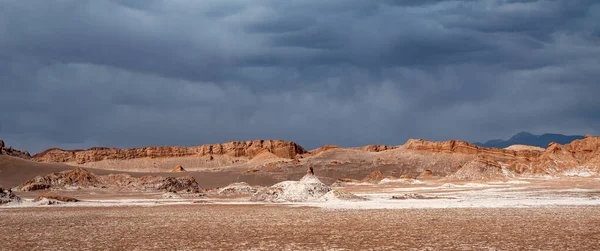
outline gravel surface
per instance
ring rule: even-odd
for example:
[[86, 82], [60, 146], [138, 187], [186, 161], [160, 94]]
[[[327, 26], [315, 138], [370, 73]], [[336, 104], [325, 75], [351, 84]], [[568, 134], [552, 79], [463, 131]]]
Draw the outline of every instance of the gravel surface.
[[152, 250], [311, 250], [473, 250], [600, 250], [600, 207], [497, 208], [415, 209], [387, 210], [332, 210], [304, 207], [291, 207], [268, 205], [229, 205], [200, 204], [145, 207], [131, 207], [20, 208], [0, 209], [0, 250], [106, 250]]

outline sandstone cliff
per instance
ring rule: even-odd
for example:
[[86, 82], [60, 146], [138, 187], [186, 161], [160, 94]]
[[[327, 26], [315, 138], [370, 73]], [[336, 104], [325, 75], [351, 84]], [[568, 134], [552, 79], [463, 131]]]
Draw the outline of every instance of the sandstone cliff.
[[[507, 170], [519, 174], [548, 174], [552, 175], [559, 174], [572, 170], [588, 170], [593, 173], [600, 173], [600, 137], [594, 136], [585, 136], [584, 139], [576, 140], [568, 144], [562, 145], [555, 143], [550, 143], [547, 148], [542, 151], [538, 150], [515, 150], [480, 147], [463, 141], [458, 141], [454, 140], [442, 142], [433, 142], [422, 140], [409, 140], [403, 147], [407, 149], [427, 152], [440, 153], [458, 153], [470, 155], [485, 156], [501, 163], [506, 164]], [[482, 159], [480, 159], [473, 164], [483, 164]]]
[[[368, 145], [364, 146], [351, 148], [345, 148], [348, 149], [357, 150], [361, 151], [370, 152], [378, 152], [395, 149], [399, 147], [396, 146], [380, 145]], [[335, 149], [345, 149], [335, 145], [325, 145], [321, 147], [310, 151], [309, 153], [315, 155], [313, 154], [317, 154]]]
[[4, 141], [2, 140], [0, 140], [0, 155], [5, 155], [17, 157], [27, 159], [31, 158], [30, 153], [27, 151], [22, 151], [14, 149], [11, 147], [6, 147]]
[[402, 146], [406, 149], [423, 151], [441, 153], [457, 153], [477, 155], [483, 154], [496, 157], [507, 158], [512, 158], [516, 157], [521, 158], [535, 158], [541, 155], [540, 151], [523, 150], [517, 151], [504, 149], [480, 147], [464, 141], [454, 140], [439, 142], [435, 142], [418, 139], [410, 139]]
[[575, 169], [582, 168], [596, 172], [600, 172], [600, 137], [590, 136], [585, 136], [585, 139], [576, 140], [568, 144], [562, 145], [555, 143], [550, 143], [544, 152], [538, 157], [529, 162], [516, 160], [511, 163], [511, 165], [516, 171], [526, 173], [534, 173], [553, 174], [563, 172], [570, 169]]
[[256, 141], [236, 142], [231, 142], [220, 144], [205, 145], [189, 147], [171, 146], [162, 146], [126, 149], [97, 147], [86, 150], [65, 150], [54, 148], [32, 156], [34, 160], [40, 162], [74, 162], [81, 164], [111, 159], [121, 160], [141, 158], [159, 158], [172, 157], [226, 155], [234, 157], [253, 157], [261, 152], [266, 150], [282, 158], [294, 158], [296, 155], [306, 153], [306, 150], [296, 143], [279, 140], [254, 140]]

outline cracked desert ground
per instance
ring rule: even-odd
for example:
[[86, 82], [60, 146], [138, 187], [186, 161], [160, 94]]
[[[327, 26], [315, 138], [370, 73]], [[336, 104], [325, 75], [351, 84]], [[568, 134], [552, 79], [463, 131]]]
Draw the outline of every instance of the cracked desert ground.
[[0, 210], [2, 225], [0, 229], [0, 250], [45, 250], [62, 249], [85, 250], [145, 250], [149, 249], [170, 250], [383, 250], [600, 250], [600, 207], [497, 208], [411, 209], [389, 210], [336, 210], [306, 207], [294, 207], [275, 205], [233, 205], [195, 204], [190, 205], [95, 207], [68, 207], [4, 209]]

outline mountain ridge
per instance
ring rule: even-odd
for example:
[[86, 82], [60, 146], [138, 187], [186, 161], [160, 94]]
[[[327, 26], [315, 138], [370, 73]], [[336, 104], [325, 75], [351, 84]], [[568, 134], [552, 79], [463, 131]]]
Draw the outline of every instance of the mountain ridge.
[[499, 139], [495, 139], [489, 140], [483, 143], [481, 142], [473, 142], [473, 144], [479, 146], [489, 148], [504, 148], [508, 147], [512, 145], [522, 145], [535, 146], [545, 148], [551, 143], [566, 144], [570, 143], [575, 140], [582, 139], [585, 137], [582, 135], [567, 135], [552, 133], [545, 133], [540, 135], [536, 135], [528, 132], [523, 131], [516, 134], [507, 140]]

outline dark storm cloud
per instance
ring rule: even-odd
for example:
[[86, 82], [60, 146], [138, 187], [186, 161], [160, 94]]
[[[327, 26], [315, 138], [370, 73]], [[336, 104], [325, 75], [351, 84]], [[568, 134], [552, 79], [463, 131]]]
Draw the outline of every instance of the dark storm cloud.
[[149, 145], [189, 145], [261, 138], [294, 140], [310, 149], [326, 143], [347, 146], [367, 144], [401, 144], [408, 138], [483, 140], [508, 136], [523, 129], [538, 133], [597, 134], [600, 123], [599, 79], [600, 65], [600, 5], [596, 1], [526, 0], [446, 1], [442, 0], [320, 1], [245, 1], [241, 0], [221, 1], [51, 1], [35, 2], [10, 0], [0, 2], [0, 131], [0, 138], [17, 147], [38, 151], [51, 146], [75, 148], [99, 145], [126, 147]]

